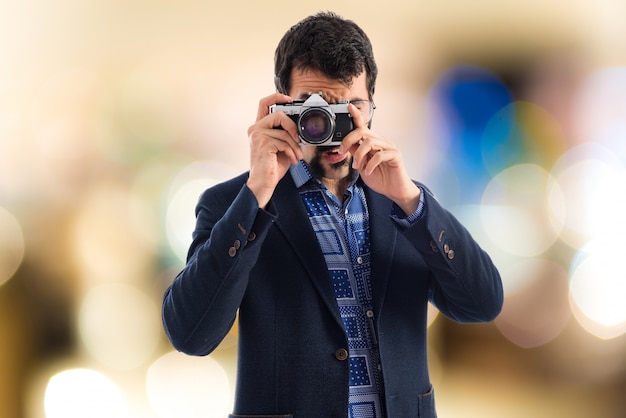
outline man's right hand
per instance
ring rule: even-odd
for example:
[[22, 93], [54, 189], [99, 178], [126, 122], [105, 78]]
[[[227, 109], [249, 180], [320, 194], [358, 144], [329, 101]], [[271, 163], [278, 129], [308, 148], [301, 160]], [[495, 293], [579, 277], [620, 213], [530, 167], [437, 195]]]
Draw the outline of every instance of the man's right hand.
[[250, 173], [247, 183], [248, 188], [252, 191], [256, 198], [260, 208], [265, 208], [269, 201], [277, 184], [284, 176], [291, 165], [296, 165], [303, 156], [299, 144], [299, 136], [295, 122], [282, 112], [269, 113], [269, 107], [277, 103], [284, 103], [292, 101], [291, 97], [279, 93], [275, 93], [260, 100], [256, 122], [248, 130], [248, 135], [250, 142]]

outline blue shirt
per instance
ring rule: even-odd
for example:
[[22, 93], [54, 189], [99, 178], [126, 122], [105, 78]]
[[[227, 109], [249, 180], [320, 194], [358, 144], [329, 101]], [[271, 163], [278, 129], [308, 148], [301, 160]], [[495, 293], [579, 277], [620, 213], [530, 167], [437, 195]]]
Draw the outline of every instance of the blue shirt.
[[[369, 217], [365, 195], [358, 173], [350, 183], [341, 202], [321, 181], [314, 179], [305, 163], [301, 161], [297, 166], [292, 166], [290, 171], [301, 197], [325, 258], [348, 342], [350, 372], [348, 414], [349, 418], [380, 418], [385, 416], [383, 400], [384, 388], [375, 325], [376, 314], [373, 309], [373, 302], [370, 278], [370, 260]], [[398, 207], [394, 207], [391, 215], [400, 225], [407, 227], [418, 220], [423, 210], [423, 198], [418, 211], [406, 218]]]

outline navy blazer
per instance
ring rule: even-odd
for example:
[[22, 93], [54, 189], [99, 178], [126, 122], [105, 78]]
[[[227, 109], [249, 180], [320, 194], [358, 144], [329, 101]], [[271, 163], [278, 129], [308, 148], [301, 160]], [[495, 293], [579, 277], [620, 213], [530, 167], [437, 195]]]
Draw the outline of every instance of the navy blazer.
[[[201, 196], [196, 210], [197, 222], [186, 266], [165, 292], [162, 314], [166, 334], [175, 348], [191, 355], [207, 355], [215, 349], [229, 331], [238, 312], [239, 339], [236, 391], [234, 413], [238, 415], [291, 416], [298, 418], [346, 417], [349, 381], [348, 343], [324, 258], [298, 192], [290, 175], [286, 175], [278, 185], [266, 210], [259, 210], [254, 196], [245, 184], [247, 173], [209, 189]], [[426, 351], [427, 304], [429, 300], [446, 316], [460, 322], [491, 321], [500, 312], [503, 300], [501, 280], [496, 267], [463, 226], [428, 193], [424, 193], [425, 211], [421, 220], [405, 231], [390, 217], [392, 201], [366, 187], [370, 221], [371, 277], [376, 327], [385, 386], [385, 405], [388, 418], [435, 417], [434, 394], [429, 378]]]

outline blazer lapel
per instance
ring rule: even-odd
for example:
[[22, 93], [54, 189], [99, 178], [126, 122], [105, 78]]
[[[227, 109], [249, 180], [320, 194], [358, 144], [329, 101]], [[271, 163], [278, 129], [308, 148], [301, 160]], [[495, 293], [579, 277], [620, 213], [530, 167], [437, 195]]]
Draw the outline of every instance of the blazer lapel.
[[[290, 176], [286, 175], [284, 179], [278, 184], [272, 200], [278, 214], [276, 225], [282, 234], [290, 243], [324, 302], [332, 313], [338, 323], [343, 326], [331, 281], [324, 256], [317, 242], [317, 238], [310, 223], [300, 196]], [[371, 282], [376, 312], [380, 312], [383, 302], [389, 277], [389, 273], [397, 236], [397, 229], [390, 218], [391, 202], [385, 197], [373, 191], [366, 187], [366, 195], [368, 206], [370, 226], [371, 257]]]
[[275, 224], [282, 234], [288, 240], [312, 281], [320, 296], [339, 324], [343, 326], [325, 259], [309, 220], [300, 196], [288, 172], [276, 188], [272, 201], [276, 209], [278, 216]]
[[383, 303], [389, 277], [392, 259], [395, 249], [397, 234], [397, 229], [390, 218], [391, 208], [391, 204], [390, 200], [382, 195], [375, 192], [366, 187], [366, 197], [368, 204], [370, 230], [371, 256], [371, 281], [375, 312], [380, 313]]

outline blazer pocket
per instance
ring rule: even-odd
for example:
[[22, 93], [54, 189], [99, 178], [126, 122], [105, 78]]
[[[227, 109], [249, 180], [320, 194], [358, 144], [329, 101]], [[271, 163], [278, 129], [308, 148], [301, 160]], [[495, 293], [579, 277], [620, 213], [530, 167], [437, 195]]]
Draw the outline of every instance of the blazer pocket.
[[272, 415], [245, 415], [231, 414], [230, 413], [229, 418], [293, 418], [293, 414]]
[[434, 392], [434, 388], [431, 386], [430, 390], [418, 396], [418, 405], [419, 413], [418, 417], [436, 418], [437, 416], [435, 406]]

